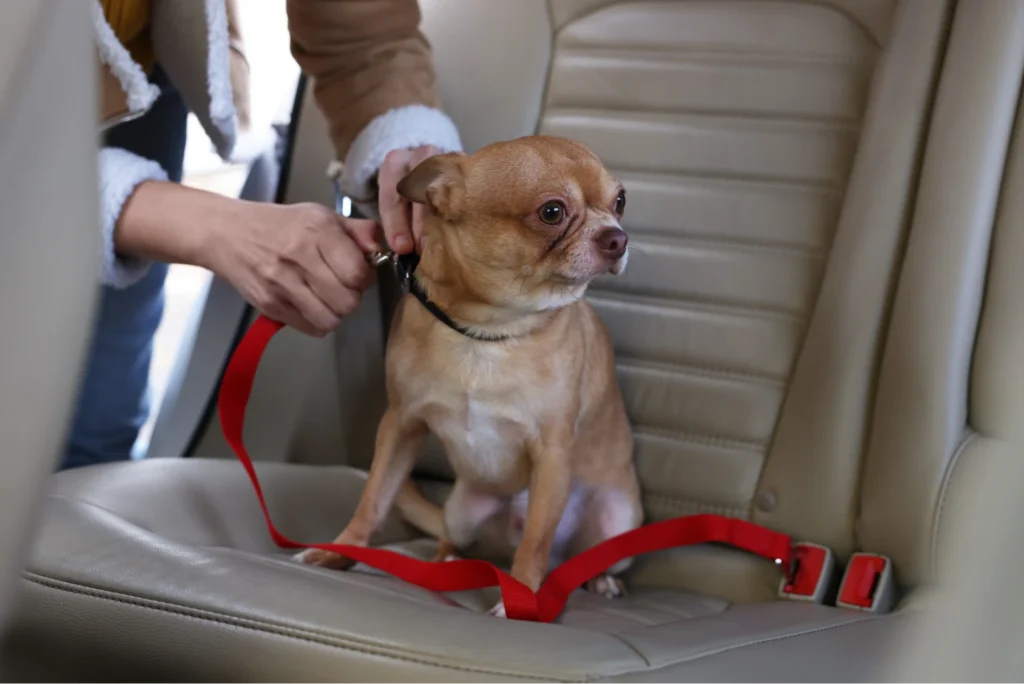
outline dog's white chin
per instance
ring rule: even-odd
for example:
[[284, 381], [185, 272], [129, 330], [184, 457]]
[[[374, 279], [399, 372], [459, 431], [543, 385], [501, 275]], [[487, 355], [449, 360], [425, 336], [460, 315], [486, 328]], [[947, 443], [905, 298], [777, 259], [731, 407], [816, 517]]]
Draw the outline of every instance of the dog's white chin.
[[535, 311], [538, 312], [548, 311], [564, 307], [574, 303], [582, 298], [590, 281], [568, 288], [556, 288], [538, 296], [532, 303]]

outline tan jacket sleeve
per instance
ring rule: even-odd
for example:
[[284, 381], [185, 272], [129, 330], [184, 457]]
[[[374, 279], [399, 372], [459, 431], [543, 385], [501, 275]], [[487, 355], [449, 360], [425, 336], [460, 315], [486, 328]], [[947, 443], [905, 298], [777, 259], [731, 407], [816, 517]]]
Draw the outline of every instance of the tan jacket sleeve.
[[338, 158], [344, 161], [343, 189], [356, 200], [368, 200], [375, 192], [369, 184], [388, 150], [432, 144], [448, 151], [462, 149], [455, 126], [439, 109], [430, 45], [420, 30], [421, 14], [417, 0], [288, 0], [287, 6], [293, 54], [304, 72], [313, 77], [315, 97], [329, 123], [330, 133]]

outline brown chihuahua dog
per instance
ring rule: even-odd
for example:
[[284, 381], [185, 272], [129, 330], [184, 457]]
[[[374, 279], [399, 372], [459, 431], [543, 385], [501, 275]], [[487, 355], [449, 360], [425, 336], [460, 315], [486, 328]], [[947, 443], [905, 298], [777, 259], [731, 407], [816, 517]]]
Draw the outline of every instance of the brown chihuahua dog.
[[[386, 384], [389, 406], [380, 424], [370, 473], [355, 515], [335, 542], [366, 546], [395, 502], [407, 521], [441, 540], [438, 560], [470, 545], [485, 520], [506, 514], [512, 575], [535, 591], [553, 564], [642, 523], [640, 490], [632, 458], [632, 438], [615, 372], [613, 349], [606, 329], [583, 295], [592, 278], [604, 273], [620, 274], [627, 264], [627, 236], [619, 224], [626, 203], [623, 188], [589, 148], [571, 140], [538, 136], [490, 145], [469, 156], [449, 154], [426, 159], [398, 185], [401, 196], [429, 207], [421, 259], [408, 295], [398, 304], [387, 349]], [[408, 480], [421, 445], [429, 432], [442, 441], [457, 478], [443, 510], [426, 500]], [[627, 560], [588, 584], [588, 589], [610, 597], [621, 595], [624, 587], [615, 576], [628, 566]], [[301, 562], [341, 569], [352, 565], [348, 558], [311, 549], [299, 555]], [[500, 603], [491, 613], [505, 614]]]

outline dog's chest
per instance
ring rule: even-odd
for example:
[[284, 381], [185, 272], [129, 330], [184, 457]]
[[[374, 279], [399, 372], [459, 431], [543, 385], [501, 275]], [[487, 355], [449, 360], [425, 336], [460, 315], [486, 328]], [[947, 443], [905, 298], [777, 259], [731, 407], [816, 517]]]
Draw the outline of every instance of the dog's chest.
[[432, 430], [447, 447], [450, 460], [456, 471], [485, 482], [504, 482], [510, 479], [518, 479], [525, 467], [525, 439], [531, 430], [530, 423], [486, 394], [480, 392], [465, 396], [464, 403], [453, 402], [444, 409], [436, 411], [429, 422]]
[[430, 429], [444, 444], [453, 467], [460, 476], [483, 482], [505, 485], [524, 480], [529, 474], [526, 451], [527, 441], [539, 433], [551, 393], [536, 385], [535, 377], [509, 372], [510, 363], [501, 350], [485, 349], [451, 357], [450, 362], [423, 369], [406, 383], [405, 395], [410, 397], [409, 411], [422, 417]]

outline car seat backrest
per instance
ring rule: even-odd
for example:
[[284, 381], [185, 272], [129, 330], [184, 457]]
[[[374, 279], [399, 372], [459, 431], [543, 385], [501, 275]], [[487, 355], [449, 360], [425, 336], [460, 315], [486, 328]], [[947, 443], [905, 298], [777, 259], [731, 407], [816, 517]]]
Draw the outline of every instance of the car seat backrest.
[[861, 495], [858, 540], [864, 548], [891, 556], [903, 582], [916, 583], [932, 580], [935, 554], [971, 472], [982, 467], [1009, 444], [1018, 447], [1024, 434], [1024, 258], [1024, 123], [1021, 107], [1021, 84], [1024, 73], [1024, 2], [1017, 0], [959, 3], [935, 105], [913, 223], [893, 308], [891, 328], [886, 342]]
[[50, 3], [0, 2], [0, 321], [0, 439], [3, 469], [0, 485], [0, 614], [4, 612], [7, 588], [24, 559], [24, 545], [31, 532], [34, 509], [44, 478], [54, 469], [65, 436], [89, 336], [98, 283], [99, 240], [96, 173], [94, 68], [88, 4], [81, 3]]
[[[672, 0], [551, 2], [549, 14], [528, 3], [505, 9], [487, 37], [462, 37], [483, 24], [482, 9], [456, 0], [427, 0], [423, 9], [438, 64], [442, 100], [459, 125], [468, 148], [537, 131], [579, 139], [591, 146], [622, 179], [629, 195], [626, 222], [634, 249], [625, 275], [596, 282], [588, 296], [613, 333], [627, 406], [636, 430], [636, 450], [648, 514], [654, 519], [704, 511], [745, 517], [846, 553], [854, 549], [857, 488], [886, 318], [917, 181], [923, 141], [951, 13], [950, 3], [919, 0], [892, 2], [684, 1]], [[673, 576], [685, 584], [739, 598], [751, 598], [750, 585], [772, 591], [770, 581], [750, 582], [737, 561], [710, 549], [671, 563]], [[491, 70], [473, 71], [476, 64], [497, 64], [491, 52], [517, 55]], [[520, 26], [525, 16], [533, 28], [499, 36], [497, 27]], [[707, 563], [730, 562], [729, 573], [709, 573]], [[530, 49], [545, 30], [551, 44]], [[522, 74], [528, 73], [535, 90], [522, 86]], [[709, 576], [728, 584], [709, 588]]]

